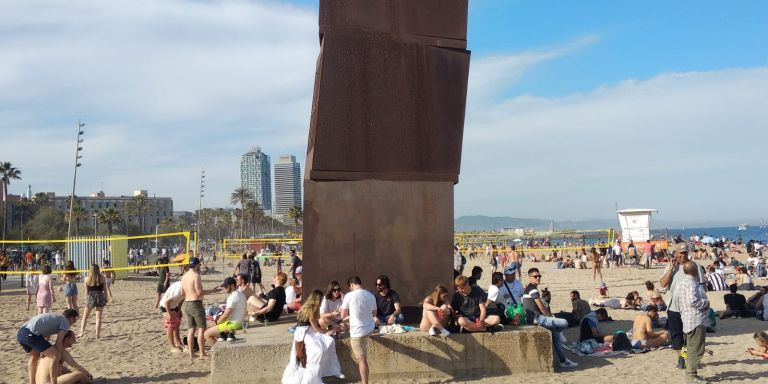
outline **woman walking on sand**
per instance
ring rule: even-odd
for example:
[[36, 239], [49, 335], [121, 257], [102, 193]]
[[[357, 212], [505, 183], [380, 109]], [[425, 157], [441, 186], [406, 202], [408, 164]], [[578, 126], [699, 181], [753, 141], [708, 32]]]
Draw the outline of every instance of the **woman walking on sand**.
[[38, 311], [39, 314], [47, 313], [51, 311], [52, 302], [55, 301], [53, 286], [51, 275], [51, 266], [45, 265], [42, 270], [42, 274], [39, 279], [36, 298]]
[[87, 297], [87, 306], [83, 315], [81, 324], [80, 335], [77, 337], [83, 337], [88, 318], [92, 310], [96, 310], [96, 338], [100, 338], [100, 333], [103, 309], [106, 304], [104, 292], [106, 281], [98, 265], [94, 263], [92, 264], [87, 277], [85, 281], [85, 285]]

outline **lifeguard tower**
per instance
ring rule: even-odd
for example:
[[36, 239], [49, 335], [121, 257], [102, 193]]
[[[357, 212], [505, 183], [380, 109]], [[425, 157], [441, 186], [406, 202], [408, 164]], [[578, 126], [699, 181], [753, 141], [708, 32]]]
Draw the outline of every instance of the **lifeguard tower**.
[[633, 241], [636, 245], [651, 240], [651, 243], [655, 245], [657, 249], [667, 249], [668, 243], [666, 239], [662, 240], [652, 240], [650, 235], [651, 217], [653, 213], [658, 213], [658, 209], [625, 209], [617, 211], [620, 228], [621, 227], [620, 237], [622, 249], [626, 249], [626, 246]]

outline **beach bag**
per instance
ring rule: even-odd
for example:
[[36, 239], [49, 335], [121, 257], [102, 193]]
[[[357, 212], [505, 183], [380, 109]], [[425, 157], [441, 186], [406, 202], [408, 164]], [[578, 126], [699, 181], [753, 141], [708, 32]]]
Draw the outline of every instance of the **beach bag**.
[[717, 323], [717, 318], [718, 318], [715, 312], [711, 307], [709, 310], [708, 317], [710, 322], [710, 326], [712, 329], [716, 329]]
[[511, 304], [505, 307], [504, 316], [508, 319], [513, 319], [517, 316], [519, 316], [519, 325], [523, 325], [526, 324], [526, 315], [525, 310], [522, 304]]
[[626, 333], [620, 331], [615, 334], [612, 346], [613, 351], [630, 351], [633, 349], [630, 341]]

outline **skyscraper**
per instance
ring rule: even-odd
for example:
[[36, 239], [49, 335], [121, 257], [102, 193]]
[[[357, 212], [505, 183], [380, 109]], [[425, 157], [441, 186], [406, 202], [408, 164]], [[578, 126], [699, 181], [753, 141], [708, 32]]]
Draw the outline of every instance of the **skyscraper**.
[[241, 186], [249, 190], [254, 196], [256, 201], [259, 205], [266, 213], [270, 213], [272, 209], [271, 174], [270, 157], [262, 152], [259, 147], [254, 147], [241, 156]]
[[301, 184], [301, 176], [300, 165], [292, 155], [281, 155], [274, 166], [275, 188], [275, 216], [284, 220], [288, 218], [288, 213], [292, 207], [297, 206], [302, 207]]

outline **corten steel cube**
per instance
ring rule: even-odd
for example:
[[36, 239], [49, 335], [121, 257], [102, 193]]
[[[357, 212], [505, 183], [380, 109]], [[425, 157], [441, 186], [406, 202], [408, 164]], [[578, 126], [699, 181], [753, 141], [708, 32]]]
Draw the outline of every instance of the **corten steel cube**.
[[386, 273], [412, 315], [419, 303], [438, 283], [452, 288], [453, 185], [458, 182], [470, 53], [466, 49], [467, 0], [320, 0], [320, 53], [318, 58], [305, 174], [304, 245], [305, 287], [323, 287], [331, 280], [339, 280], [343, 285], [349, 276], [359, 275], [367, 288], [372, 289], [377, 275]]

